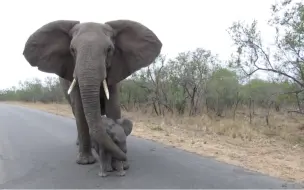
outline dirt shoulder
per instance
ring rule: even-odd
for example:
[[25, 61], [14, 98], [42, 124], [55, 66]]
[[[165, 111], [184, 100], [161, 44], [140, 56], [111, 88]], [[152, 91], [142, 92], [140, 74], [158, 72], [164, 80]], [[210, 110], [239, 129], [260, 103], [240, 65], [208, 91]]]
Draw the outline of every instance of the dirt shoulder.
[[[281, 178], [290, 181], [304, 183], [304, 149], [302, 145], [288, 142], [282, 140], [256, 134], [241, 124], [233, 128], [241, 128], [243, 136], [232, 134], [231, 136], [223, 135], [219, 135], [219, 129], [226, 129], [222, 126], [231, 125], [222, 121], [207, 123], [203, 117], [201, 122], [196, 122], [189, 118], [163, 118], [150, 116], [140, 113], [136, 113], [124, 112], [123, 115], [128, 118], [132, 119], [134, 126], [132, 135], [169, 145], [205, 156], [210, 156], [217, 160], [236, 165], [272, 176]], [[4, 103], [15, 104], [40, 110], [63, 116], [73, 117], [70, 107], [65, 104], [49, 104], [35, 103], [13, 102], [6, 102]]]

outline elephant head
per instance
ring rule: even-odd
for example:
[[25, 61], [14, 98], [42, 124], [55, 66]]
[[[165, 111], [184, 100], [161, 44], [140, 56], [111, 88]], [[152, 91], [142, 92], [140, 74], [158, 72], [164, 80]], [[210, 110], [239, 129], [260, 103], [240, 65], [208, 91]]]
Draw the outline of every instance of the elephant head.
[[162, 47], [162, 43], [152, 31], [140, 23], [128, 20], [121, 20], [111, 21], [104, 24], [91, 22], [81, 23], [79, 21], [67, 20], [59, 20], [48, 23], [37, 30], [28, 38], [22, 53], [31, 66], [36, 67], [42, 72], [53, 73], [71, 82], [73, 87], [76, 81], [79, 86], [80, 93], [85, 116], [89, 127], [90, 133], [98, 138], [103, 146], [113, 153], [114, 156], [123, 160], [126, 158], [125, 154], [116, 146], [110, 138], [100, 120], [101, 111], [100, 107], [101, 83], [105, 92], [102, 96], [107, 95], [107, 85], [113, 85], [119, 82], [138, 70], [151, 64], [159, 54]]
[[130, 120], [126, 118], [122, 118], [118, 119], [115, 121], [110, 118], [103, 116], [102, 119], [104, 126], [106, 126], [106, 130], [108, 134], [115, 143], [116, 144], [119, 146], [122, 151], [126, 153], [127, 151], [127, 146], [126, 142], [127, 136], [129, 136], [132, 131], [133, 126], [133, 122]]

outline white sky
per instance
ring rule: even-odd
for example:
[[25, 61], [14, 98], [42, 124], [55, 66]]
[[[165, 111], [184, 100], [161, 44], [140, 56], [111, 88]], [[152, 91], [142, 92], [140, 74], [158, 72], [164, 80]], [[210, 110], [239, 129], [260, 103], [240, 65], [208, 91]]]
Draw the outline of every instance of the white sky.
[[242, 20], [250, 22], [254, 18], [258, 20], [260, 29], [263, 36], [273, 37], [273, 31], [265, 24], [270, 17], [270, 5], [274, 3], [274, 0], [174, 0], [109, 0], [105, 1], [97, 0], [51, 0], [47, 1], [21, 0], [11, 0], [7, 1], [0, 1], [1, 43], [0, 47], [1, 57], [0, 62], [1, 66], [0, 73], [0, 89], [7, 88], [18, 84], [19, 80], [24, 80], [28, 78], [37, 77], [42, 79], [47, 76], [54, 76], [56, 75], [43, 73], [28, 64], [22, 54], [25, 43], [30, 34], [47, 22], [60, 19], [67, 19], [83, 21], [104, 22], [117, 19], [128, 19], [138, 21], [152, 29], [163, 43], [162, 53], [170, 57], [176, 56], [178, 52], [193, 50], [198, 47], [209, 49], [214, 53], [218, 53], [221, 59], [227, 59], [232, 52], [231, 47], [232, 43], [226, 30], [231, 25], [233, 21]]

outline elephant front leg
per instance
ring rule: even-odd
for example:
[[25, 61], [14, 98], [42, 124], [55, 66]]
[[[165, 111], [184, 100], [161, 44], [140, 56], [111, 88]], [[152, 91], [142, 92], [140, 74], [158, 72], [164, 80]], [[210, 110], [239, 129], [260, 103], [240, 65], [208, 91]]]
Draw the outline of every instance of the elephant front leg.
[[[75, 114], [76, 104], [75, 106], [75, 102], [74, 100], [72, 104], [72, 102], [70, 97], [67, 93], [68, 90], [71, 84], [71, 82], [63, 78], [59, 77], [59, 81], [65, 97], [72, 109], [72, 112], [75, 118], [76, 118]], [[76, 145], [79, 145], [79, 141], [78, 132], [77, 134]], [[75, 100], [75, 96], [72, 96], [71, 94], [72, 99], [74, 99]]]
[[123, 164], [123, 162], [121, 161], [119, 161], [115, 159], [113, 161], [112, 159], [113, 165], [113, 166], [117, 172], [116, 175], [121, 176], [125, 176], [126, 172], [123, 167], [124, 167]]
[[[122, 164], [123, 170], [128, 170], [129, 168], [129, 163], [127, 159], [126, 161], [122, 161]], [[117, 171], [117, 166], [115, 165], [115, 161], [116, 162], [114, 158], [112, 158], [112, 160], [111, 164], [113, 169]]]
[[[118, 85], [111, 85], [113, 86], [109, 86], [109, 91], [110, 97], [108, 101], [104, 96], [100, 98], [102, 99], [104, 103], [105, 101], [105, 112], [106, 116], [114, 120], [120, 119], [121, 117], [121, 110], [120, 105], [119, 94]], [[102, 104], [101, 106], [103, 106]]]
[[106, 162], [105, 167], [107, 172], [112, 172], [113, 171], [112, 164], [112, 157], [110, 153], [107, 153], [106, 156], [105, 160], [106, 158]]
[[103, 177], [109, 176], [108, 175], [107, 171], [108, 172], [112, 171], [111, 162], [111, 156], [109, 152], [107, 152], [104, 148], [100, 148], [102, 149], [99, 149], [100, 167], [100, 170], [98, 174], [98, 176]]
[[92, 164], [96, 162], [96, 160], [93, 155], [91, 151], [91, 142], [90, 138], [89, 129], [84, 113], [78, 85], [76, 84], [72, 92], [71, 93], [71, 103], [76, 122], [78, 135], [77, 135], [79, 147], [79, 151], [76, 162], [79, 164], [85, 165], [88, 164]]
[[128, 160], [124, 161], [123, 162], [123, 168], [124, 170], [128, 170], [129, 168], [129, 164]]

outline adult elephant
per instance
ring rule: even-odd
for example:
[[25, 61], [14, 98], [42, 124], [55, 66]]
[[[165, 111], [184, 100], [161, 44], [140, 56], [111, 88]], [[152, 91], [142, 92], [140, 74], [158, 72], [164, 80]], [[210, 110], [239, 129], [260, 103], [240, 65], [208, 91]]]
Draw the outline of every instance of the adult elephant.
[[24, 56], [31, 66], [36, 67], [42, 72], [53, 73], [65, 80], [65, 83], [72, 84], [69, 90], [71, 90], [70, 97], [72, 108], [75, 116], [79, 141], [79, 149], [77, 159], [77, 164], [91, 164], [95, 162], [91, 149], [90, 135], [111, 152], [116, 159], [126, 161], [126, 153], [119, 149], [106, 133], [105, 127], [101, 125], [101, 115], [105, 114], [111, 118], [116, 119], [121, 117], [120, 106], [118, 96], [118, 83], [129, 76], [136, 71], [151, 64], [160, 53], [162, 47], [162, 43], [154, 33], [145, 26], [137, 22], [128, 20], [117, 20], [104, 23], [105, 24], [90, 22], [82, 23], [72, 20], [57, 20], [44, 25], [33, 33], [28, 39], [25, 45], [23, 53]]

